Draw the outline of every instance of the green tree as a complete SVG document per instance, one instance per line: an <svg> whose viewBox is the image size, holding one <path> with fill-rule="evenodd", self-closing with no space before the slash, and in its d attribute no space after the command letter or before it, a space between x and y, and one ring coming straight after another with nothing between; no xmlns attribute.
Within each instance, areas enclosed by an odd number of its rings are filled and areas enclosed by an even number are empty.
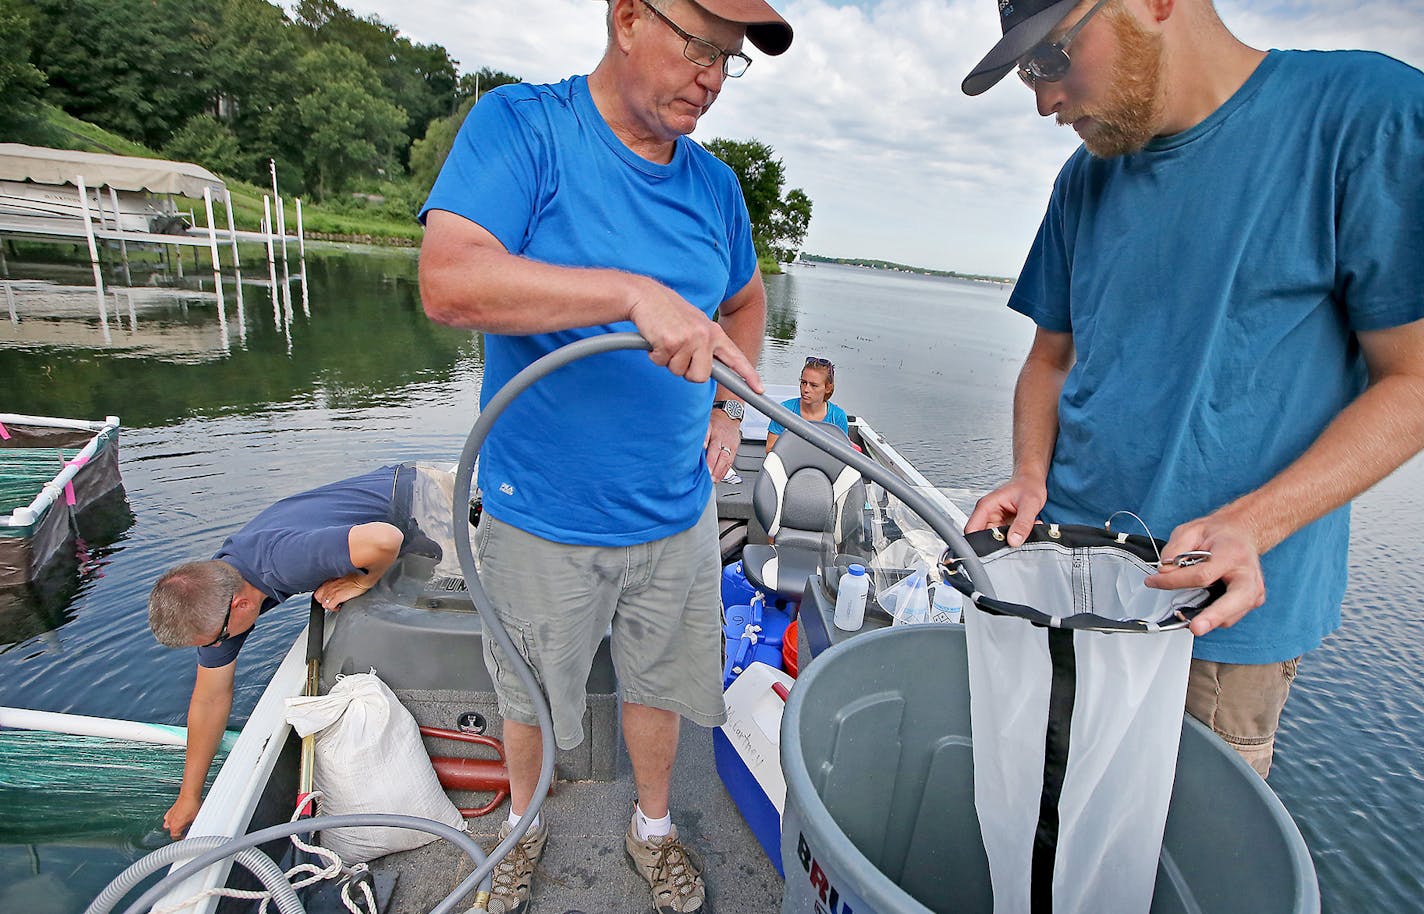
<svg viewBox="0 0 1424 914"><path fill-rule="evenodd" d="M295 65L304 52L301 33L286 19L280 8L264 0L224 0L220 19L211 25L207 43L215 93L209 100L209 111L236 136L243 162L232 174L266 187L269 176L269 159L276 159L283 189L293 193L305 188L302 174L305 140L293 126L297 121L296 99L303 94Z"/></svg>
<svg viewBox="0 0 1424 914"><path fill-rule="evenodd" d="M300 0L294 11L296 22L308 34L313 45L338 44L358 53L375 73L390 99L408 113L404 131L412 140L423 136L427 125L433 118L449 113L457 101L457 72L455 63L443 46L416 44L399 34L398 29L374 16L360 17L333 0Z"/></svg>
<svg viewBox="0 0 1424 914"><path fill-rule="evenodd" d="M28 0L32 22L45 24L33 32L30 61L49 78L47 98L71 114L156 148L163 145L176 127L204 109L213 89L204 48L194 33L219 16L218 0Z"/></svg>
<svg viewBox="0 0 1424 914"><path fill-rule="evenodd" d="M244 159L235 134L210 114L200 114L192 117L178 130L163 148L164 155L175 160L197 163L222 175L243 175Z"/></svg>
<svg viewBox="0 0 1424 914"><path fill-rule="evenodd" d="M717 137L702 145L731 167L738 177L751 221L754 243L759 257L784 261L794 259L803 241L811 219L812 201L801 189L793 189L783 194L785 179L784 165L769 145L757 140L737 141Z"/></svg>
<svg viewBox="0 0 1424 914"><path fill-rule="evenodd" d="M306 141L307 178L320 198L342 191L357 176L374 177L396 169L396 153L403 143L406 112L383 97L369 65L357 54L341 45L327 44L304 55L297 69L306 91L297 103L298 125Z"/></svg>
<svg viewBox="0 0 1424 914"><path fill-rule="evenodd" d="M767 237L771 251L778 261L783 262L794 260L804 241L812 213L812 202L802 189L796 188L787 192L773 212Z"/></svg>
<svg viewBox="0 0 1424 914"><path fill-rule="evenodd" d="M462 75L459 81L462 100L453 115L432 120L426 130L423 138L415 141L410 151L409 168L412 181L423 192L429 192L452 146L459 129L478 97L497 86L521 82L518 77L486 67L476 73Z"/></svg>
<svg viewBox="0 0 1424 914"><path fill-rule="evenodd" d="M486 66L477 71L460 75L457 81L456 93L459 103L463 106L465 101L473 97L477 98L498 86L522 82L521 78Z"/></svg>
<svg viewBox="0 0 1424 914"><path fill-rule="evenodd" d="M6 124L28 115L36 109L46 82L45 74L30 62L31 21L25 11L13 6L5 0L0 0L0 124Z"/></svg>

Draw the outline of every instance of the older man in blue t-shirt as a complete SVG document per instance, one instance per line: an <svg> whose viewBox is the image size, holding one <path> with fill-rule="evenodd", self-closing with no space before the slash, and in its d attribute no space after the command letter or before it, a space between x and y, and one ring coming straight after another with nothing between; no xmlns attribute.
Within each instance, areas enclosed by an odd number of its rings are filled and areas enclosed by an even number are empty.
<svg viewBox="0 0 1424 914"><path fill-rule="evenodd" d="M718 551L712 480L725 474L740 440L741 403L709 382L712 358L719 358L761 391L754 367L764 333L765 302L746 208L734 172L687 137L727 83L747 68L744 41L773 56L790 46L792 30L764 0L609 0L605 54L593 72L554 84L502 86L483 97L468 116L422 212L421 288L425 310L432 320L485 332L483 403L534 359L570 341L635 328L653 345L651 360L640 351L606 354L567 365L519 396L495 425L481 455L479 482L485 503L477 547L484 586L548 695L557 745L568 748L581 741L585 678L602 634L609 629L622 700L623 731L639 792L624 847L650 886L659 911L702 911L706 891L669 818L668 789L682 715L706 727L723 723ZM486 662L496 686L511 779L511 812L500 837L520 823L537 784L541 739L530 699L486 639ZM523 911L548 830L539 816L495 872L491 913Z"/></svg>
<svg viewBox="0 0 1424 914"><path fill-rule="evenodd" d="M1225 582L1226 594L1191 623L1196 638L1186 706L1265 776L1269 771L1276 729L1299 659L1339 625L1347 568L1349 502L1424 447L1424 87L1424 73L1382 55L1358 52L1259 51L1232 37L1208 0L1156 4L1137 0L1018 0L998 6L1005 37L964 81L964 92L978 95L1015 67L1036 98L1039 113L1073 127L1085 143L1063 167L1010 304L1038 325L1015 397L1013 477L977 503L968 529L1009 524L1008 542L1020 544L1035 520L1099 524L1120 508L1138 513L1154 532L1172 531L1165 555L1207 549L1210 561L1153 575L1148 586L1171 589Z"/></svg>

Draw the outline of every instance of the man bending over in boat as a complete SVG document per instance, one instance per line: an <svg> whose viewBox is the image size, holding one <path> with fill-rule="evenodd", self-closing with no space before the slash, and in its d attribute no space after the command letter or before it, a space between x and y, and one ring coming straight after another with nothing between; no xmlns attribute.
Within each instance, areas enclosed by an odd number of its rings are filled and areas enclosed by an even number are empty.
<svg viewBox="0 0 1424 914"><path fill-rule="evenodd" d="M415 474L411 465L393 465L282 499L264 510L225 542L211 560L182 564L166 572L156 583L149 598L149 623L157 640L168 647L197 647L197 672L188 714L188 736L184 772L178 798L165 815L164 825L175 839L181 837L197 815L207 774L227 723L232 701L237 655L261 614L296 594L314 591L314 599L331 612L370 589L404 552L421 543L428 551L439 551L411 519L410 482Z"/></svg>
<svg viewBox="0 0 1424 914"><path fill-rule="evenodd" d="M1009 305L1038 325L1015 392L1013 478L978 502L967 528L1009 524L1008 542L1020 545L1036 520L1100 524L1119 508L1137 512L1154 531L1172 531L1164 556L1206 549L1208 562L1164 569L1147 583L1166 590L1226 583L1226 593L1192 622L1195 642L1186 707L1266 776L1278 724L1300 657L1338 627L1346 579L1350 500L1397 468L1424 443L1424 74L1384 55L1355 52L1260 51L1235 39L1208 0L999 0L1003 38L964 81L964 92L978 95L1013 69L1034 95L1038 112L1074 129L1085 143L1063 168Z"/></svg>
<svg viewBox="0 0 1424 914"><path fill-rule="evenodd" d="M773 56L789 47L792 29L762 0L609 0L606 50L594 72L555 84L502 86L483 97L468 117L420 216L427 228L419 261L423 304L432 320L485 332L484 402L534 359L572 340L637 328L653 345L651 356L625 351L584 359L557 370L512 402L483 447L478 475L484 509L477 536L482 580L506 628L533 636L523 650L550 698L557 746L568 749L582 742L586 678L601 637L609 628L622 701L622 728L638 792L624 847L652 889L655 909L672 913L703 910L706 889L669 819L668 796L681 716L709 728L726 720L720 681L721 633L718 536L712 481L723 477L739 444L742 403L708 381L714 355L761 390L754 367L764 333L765 301L745 204L734 172L687 137L729 80L747 69L744 41ZM496 688L511 779L511 816L500 831L503 839L528 808L538 776L541 736L529 698L487 637L484 656ZM523 911L549 828L538 820L495 871L491 914Z"/></svg>

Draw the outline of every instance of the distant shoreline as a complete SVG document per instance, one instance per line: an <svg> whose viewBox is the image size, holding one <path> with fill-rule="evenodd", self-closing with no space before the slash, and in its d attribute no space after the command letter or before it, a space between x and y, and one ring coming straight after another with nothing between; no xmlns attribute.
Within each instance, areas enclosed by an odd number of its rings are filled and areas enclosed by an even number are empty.
<svg viewBox="0 0 1424 914"><path fill-rule="evenodd" d="M834 258L808 254L803 252L797 262L813 264L833 264L896 272L908 273L998 284L1014 284L1014 278L979 274L970 274L954 271L939 270L874 259L852 258Z"/></svg>

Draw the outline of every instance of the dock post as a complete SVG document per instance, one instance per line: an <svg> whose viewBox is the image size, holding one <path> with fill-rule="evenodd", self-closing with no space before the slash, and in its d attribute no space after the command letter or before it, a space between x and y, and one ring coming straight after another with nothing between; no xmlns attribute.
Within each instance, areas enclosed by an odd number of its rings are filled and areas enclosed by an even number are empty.
<svg viewBox="0 0 1424 914"><path fill-rule="evenodd" d="M230 191L224 188L225 203L227 218L228 229L230 236L235 270L240 271L240 263L237 234L235 226L232 201Z"/></svg>
<svg viewBox="0 0 1424 914"><path fill-rule="evenodd" d="M224 186L225 203L228 229L231 240L232 253L234 258L235 288L237 299L237 314L238 320L241 325L240 336L245 342L245 330L242 279L237 235L230 192Z"/></svg>
<svg viewBox="0 0 1424 914"><path fill-rule="evenodd" d="M275 262L272 232L272 215L271 198L264 194L264 230L269 268L270 293L274 309L274 321L276 329L282 330L282 320L276 284Z"/></svg>
<svg viewBox="0 0 1424 914"><path fill-rule="evenodd" d="M302 263L303 275L305 272L305 257L304 232L302 206L302 202L299 198L295 198L297 210L297 225L299 248L299 256Z"/></svg>
<svg viewBox="0 0 1424 914"><path fill-rule="evenodd" d="M6 294L9 317L12 323L18 325L20 321L18 317L13 291L10 282L6 281L4 284Z"/></svg>
<svg viewBox="0 0 1424 914"><path fill-rule="evenodd" d="M291 314L290 275L288 259L287 240L285 228L285 212L283 199L279 195L276 199L276 206L277 222L281 249L283 272L283 299L289 319Z"/></svg>
<svg viewBox="0 0 1424 914"><path fill-rule="evenodd" d="M104 289L97 247L93 230L91 213L87 196L87 189L83 176L76 176L83 217L85 235L90 256L98 301L101 311L101 317L106 318ZM106 342L108 333L107 321L105 318L104 327Z"/></svg>
<svg viewBox="0 0 1424 914"><path fill-rule="evenodd" d="M307 277L307 266L305 260L304 231L302 205L300 198L295 198L296 206L297 229L299 248L300 276L303 310L306 317L310 317L309 301Z"/></svg>
<svg viewBox="0 0 1424 914"><path fill-rule="evenodd" d="M204 187L204 198L214 282L218 300L219 315L222 325L224 342L226 343L227 333L225 314L225 304L215 225L214 214L210 187Z"/></svg>
<svg viewBox="0 0 1424 914"><path fill-rule="evenodd" d="M120 234L119 243L126 286L132 286L132 281L129 261L127 255L126 242L123 237L123 229L120 216L120 210L117 192L114 187L110 184L109 191L115 217L115 230Z"/></svg>

